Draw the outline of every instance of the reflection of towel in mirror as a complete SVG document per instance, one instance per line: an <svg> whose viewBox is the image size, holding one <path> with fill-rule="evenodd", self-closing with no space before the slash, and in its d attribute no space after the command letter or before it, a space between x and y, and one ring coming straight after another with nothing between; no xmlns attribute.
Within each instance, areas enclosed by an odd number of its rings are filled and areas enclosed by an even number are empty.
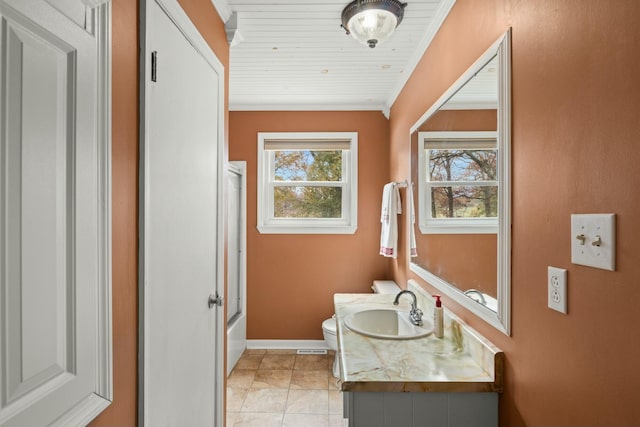
<svg viewBox="0 0 640 427"><path fill-rule="evenodd" d="M413 186L410 182L407 187L407 198L406 196L407 209L410 213L409 233L410 235L410 257L417 257L417 248L415 230L415 210L413 202Z"/></svg>
<svg viewBox="0 0 640 427"><path fill-rule="evenodd" d="M399 191L396 183L389 183L384 186L382 201L381 221L380 255L395 258L397 257L397 215L402 213Z"/></svg>

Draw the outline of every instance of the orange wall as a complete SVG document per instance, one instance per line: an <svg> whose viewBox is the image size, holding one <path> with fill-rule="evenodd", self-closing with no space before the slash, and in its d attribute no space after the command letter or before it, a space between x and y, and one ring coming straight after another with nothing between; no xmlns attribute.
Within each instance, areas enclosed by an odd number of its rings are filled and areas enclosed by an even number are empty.
<svg viewBox="0 0 640 427"><path fill-rule="evenodd" d="M419 129L419 131L495 131L497 128L497 109L486 109L482 110L478 110L440 110L430 117Z"/></svg>
<svg viewBox="0 0 640 427"><path fill-rule="evenodd" d="M637 120L640 102L640 30L636 22L640 12L640 2L633 0L602 1L598 0L458 0L391 110L391 179L409 174L409 129L425 110L511 25L512 29L513 210L512 229L512 337L502 335L446 298L445 304L506 352L505 391L500 400L500 425L640 425L638 398L640 341L637 336L640 267L638 250L634 245L640 233L638 189L640 185L640 127ZM617 271L611 272L570 264L570 213L594 213L614 211L617 215ZM568 269L568 316L547 309L546 274L549 265ZM408 270L406 252L392 266L394 279L402 283L413 276Z"/></svg>
<svg viewBox="0 0 640 427"><path fill-rule="evenodd" d="M230 160L247 160L247 263L248 267L247 286L247 339L322 339L321 321L333 314L333 294L339 292L369 292L373 280L387 277L387 262L378 254L380 230L379 218L382 189L389 178L389 121L379 112L232 112L230 114ZM295 132L343 131L358 131L358 228L354 235L289 235L259 234L256 228L257 140L257 132Z"/></svg>
<svg viewBox="0 0 640 427"><path fill-rule="evenodd" d="M138 1L126 0L112 0L112 7L112 264L113 338L113 362L114 402L90 424L94 426L128 427L136 425L137 411L137 325L137 288L138 189ZM181 0L181 4L191 17L227 70L229 51L223 24L209 0Z"/></svg>
<svg viewBox="0 0 640 427"><path fill-rule="evenodd" d="M416 238L418 254L418 258L412 258L413 262L428 270L464 291L468 289L477 289L496 298L497 292L497 243L496 234L421 234L416 225Z"/></svg>

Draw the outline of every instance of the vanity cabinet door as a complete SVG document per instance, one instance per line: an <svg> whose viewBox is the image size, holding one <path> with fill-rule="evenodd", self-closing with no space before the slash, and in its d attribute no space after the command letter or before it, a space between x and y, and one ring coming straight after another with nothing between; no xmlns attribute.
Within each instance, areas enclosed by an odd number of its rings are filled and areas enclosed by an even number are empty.
<svg viewBox="0 0 640 427"><path fill-rule="evenodd" d="M349 427L439 427L443 426L452 427L498 427L498 393L398 393L376 392L344 392L345 414Z"/></svg>

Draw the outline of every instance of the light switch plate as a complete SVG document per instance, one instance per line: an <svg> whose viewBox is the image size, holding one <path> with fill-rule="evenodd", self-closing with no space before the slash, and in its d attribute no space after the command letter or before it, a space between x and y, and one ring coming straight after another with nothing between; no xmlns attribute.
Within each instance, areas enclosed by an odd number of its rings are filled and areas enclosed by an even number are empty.
<svg viewBox="0 0 640 427"><path fill-rule="evenodd" d="M615 214L571 214L571 263L576 264L613 271L615 270Z"/></svg>
<svg viewBox="0 0 640 427"><path fill-rule="evenodd" d="M549 266L548 269L548 278L547 282L548 286L548 307L562 313L567 314L567 271L568 270Z"/></svg>

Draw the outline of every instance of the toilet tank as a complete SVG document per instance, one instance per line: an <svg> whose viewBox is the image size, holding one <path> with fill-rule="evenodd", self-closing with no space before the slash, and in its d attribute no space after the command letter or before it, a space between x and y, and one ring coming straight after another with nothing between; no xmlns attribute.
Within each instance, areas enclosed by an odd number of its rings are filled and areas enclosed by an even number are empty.
<svg viewBox="0 0 640 427"><path fill-rule="evenodd" d="M385 294L396 294L401 291L397 284L392 280L374 280L373 282L372 289L374 293Z"/></svg>

